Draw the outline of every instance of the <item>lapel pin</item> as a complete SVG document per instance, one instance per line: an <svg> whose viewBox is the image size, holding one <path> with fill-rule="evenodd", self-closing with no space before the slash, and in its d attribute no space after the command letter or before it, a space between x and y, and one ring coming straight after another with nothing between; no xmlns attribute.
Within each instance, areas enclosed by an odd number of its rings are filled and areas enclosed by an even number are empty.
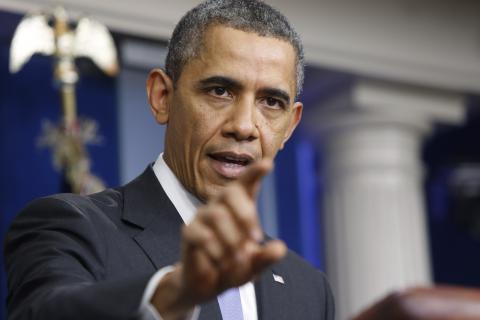
<svg viewBox="0 0 480 320"><path fill-rule="evenodd" d="M279 275L273 273L273 277L274 281L282 284L285 284L283 277Z"/></svg>

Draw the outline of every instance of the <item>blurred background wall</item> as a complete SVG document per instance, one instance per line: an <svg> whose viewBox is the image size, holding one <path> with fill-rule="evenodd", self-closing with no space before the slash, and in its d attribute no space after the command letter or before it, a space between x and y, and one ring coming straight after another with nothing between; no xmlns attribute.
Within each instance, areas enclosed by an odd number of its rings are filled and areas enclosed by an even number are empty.
<svg viewBox="0 0 480 320"><path fill-rule="evenodd" d="M477 1L389 0L342 1L320 0L303 1L269 0L292 20L304 40L308 64L304 91L300 98L305 104L304 120L285 149L279 154L274 173L265 179L259 204L262 221L267 232L285 240L290 247L328 274L336 296L339 319L345 319L388 292L408 286L440 283L479 286L480 250L480 98L480 5ZM167 40L177 20L198 1L106 0L101 2L64 0L62 4L76 17L87 14L107 24L114 34L121 61L121 73L114 79L105 76L89 62L80 61L81 79L78 88L78 113L99 122L102 144L89 148L94 171L111 187L127 182L141 172L163 150L163 128L156 125L146 104L144 84L149 69L163 65ZM59 1L0 0L0 201L0 234L2 238L11 220L26 203L34 198L60 191L60 177L52 168L50 151L36 146L45 118L55 122L59 116L59 101L53 85L51 59L37 55L16 75L8 73L9 49L14 30L26 12L49 9ZM1 300L6 298L5 275L0 272Z"/></svg>

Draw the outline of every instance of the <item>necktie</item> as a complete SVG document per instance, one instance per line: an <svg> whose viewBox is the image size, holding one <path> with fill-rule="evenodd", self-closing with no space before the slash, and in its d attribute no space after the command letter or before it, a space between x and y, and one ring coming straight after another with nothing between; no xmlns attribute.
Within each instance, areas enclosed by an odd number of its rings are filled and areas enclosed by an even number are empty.
<svg viewBox="0 0 480 320"><path fill-rule="evenodd" d="M231 288L218 296L218 300L223 320L243 320L243 315L240 296L239 289L237 288Z"/></svg>

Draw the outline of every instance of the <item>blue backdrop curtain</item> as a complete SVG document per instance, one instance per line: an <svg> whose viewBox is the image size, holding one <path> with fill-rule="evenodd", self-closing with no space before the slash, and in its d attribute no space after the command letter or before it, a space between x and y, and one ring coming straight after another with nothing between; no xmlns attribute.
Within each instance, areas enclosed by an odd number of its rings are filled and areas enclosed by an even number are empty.
<svg viewBox="0 0 480 320"><path fill-rule="evenodd" d="M480 287L480 221L480 177L471 174L467 176L469 186L459 183L453 183L453 178L456 172L465 165L480 168L480 96L471 96L468 103L469 110L467 123L461 127L442 127L438 128L437 134L428 141L424 149L424 157L428 170L426 184L427 202L429 215L428 220L431 254L435 282L459 285ZM462 191L460 189L464 190L463 198L454 197Z"/></svg>
<svg viewBox="0 0 480 320"><path fill-rule="evenodd" d="M275 163L278 221L278 236L286 242L289 247L318 268L324 269L324 262L322 241L322 218L320 214L321 202L321 183L318 167L318 155L314 140L310 138L301 128L298 132L294 134L284 150L280 152Z"/></svg>

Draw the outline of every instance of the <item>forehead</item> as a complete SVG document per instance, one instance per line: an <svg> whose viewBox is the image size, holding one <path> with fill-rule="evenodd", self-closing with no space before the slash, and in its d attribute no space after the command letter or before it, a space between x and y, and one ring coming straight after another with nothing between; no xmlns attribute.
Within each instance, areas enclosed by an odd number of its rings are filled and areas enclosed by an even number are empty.
<svg viewBox="0 0 480 320"><path fill-rule="evenodd" d="M271 37L261 36L255 33L240 30L225 26L215 25L207 28L204 33L202 44L196 57L187 63L184 67L184 71L196 71L198 76L205 76L220 75L233 77L237 80L265 86L280 86L285 90L295 92L296 74L296 55L293 46L287 41Z"/></svg>

